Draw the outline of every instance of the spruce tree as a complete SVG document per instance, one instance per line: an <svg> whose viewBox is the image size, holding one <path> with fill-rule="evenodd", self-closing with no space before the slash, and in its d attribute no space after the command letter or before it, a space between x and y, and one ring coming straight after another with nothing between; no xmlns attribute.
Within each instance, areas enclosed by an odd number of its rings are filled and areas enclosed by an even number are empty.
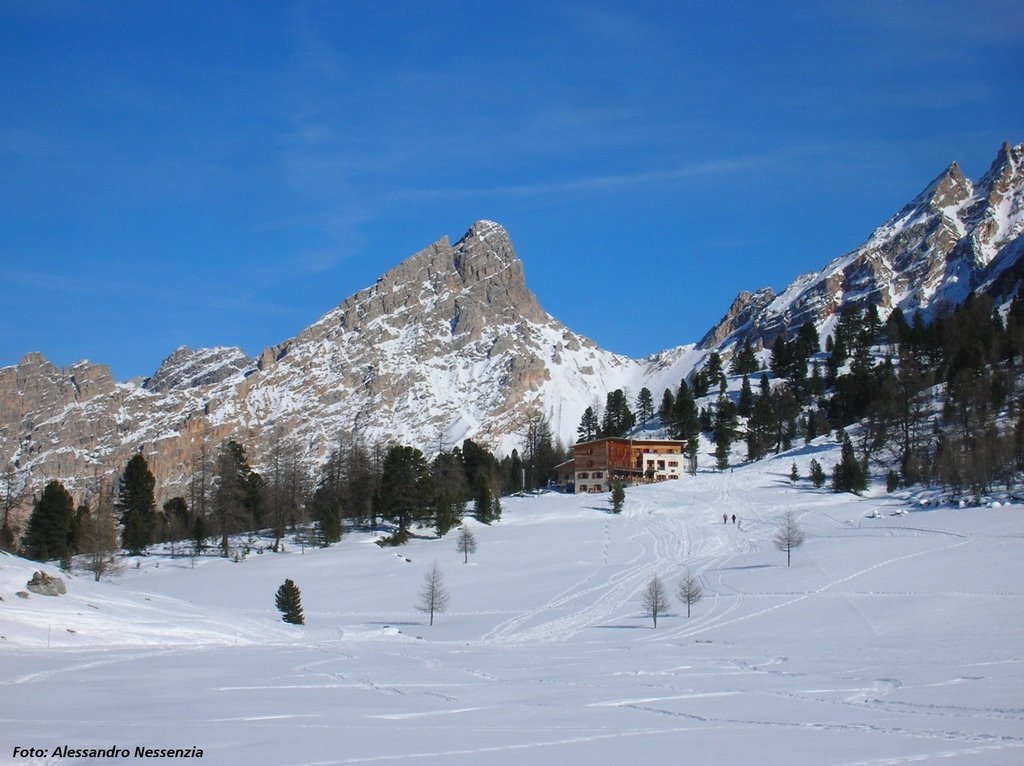
<svg viewBox="0 0 1024 766"><path fill-rule="evenodd" d="M611 495L612 507L613 513L618 514L622 511L625 498L625 494L624 487L621 481L614 481L612 484Z"/></svg>
<svg viewBox="0 0 1024 766"><path fill-rule="evenodd" d="M123 526L122 543L130 555L139 555L153 541L156 526L155 479L144 456L139 452L129 460L119 484L117 508L121 513L121 522Z"/></svg>
<svg viewBox="0 0 1024 766"><path fill-rule="evenodd" d="M672 423L674 415L674 397L670 389L666 388L663 394L662 401L658 411L659 418L661 422L662 427L666 429L671 435L672 431Z"/></svg>
<svg viewBox="0 0 1024 766"><path fill-rule="evenodd" d="M746 375L758 371L758 362L750 342L749 336L743 339L742 345L733 358L730 369L733 375Z"/></svg>
<svg viewBox="0 0 1024 766"><path fill-rule="evenodd" d="M844 434L842 440L841 461L834 466L832 484L834 492L851 492L858 495L867 488L867 479L865 471L857 459L851 442L848 435Z"/></svg>
<svg viewBox="0 0 1024 766"><path fill-rule="evenodd" d="M428 463L420 450L407 446L394 446L388 452L383 463L381 481L374 503L377 514L398 524L398 537L405 537L412 522L424 516L431 509L434 491Z"/></svg>
<svg viewBox="0 0 1024 766"><path fill-rule="evenodd" d="M819 488L823 486L826 479L826 475L821 465L815 458L810 461L810 477L814 487Z"/></svg>
<svg viewBox="0 0 1024 766"><path fill-rule="evenodd" d="M492 493L490 487L487 483L482 483L478 486L476 495L474 499L474 512L477 519L480 523L489 524L493 521L494 506Z"/></svg>
<svg viewBox="0 0 1024 766"><path fill-rule="evenodd" d="M654 413L653 397L649 388L643 387L638 394L636 402L637 416L642 426L646 425L647 421L651 419Z"/></svg>
<svg viewBox="0 0 1024 766"><path fill-rule="evenodd" d="M277 609L282 612L282 618L284 622L297 625L304 625L304 619L300 590L291 579L286 579L277 591L275 601Z"/></svg>
<svg viewBox="0 0 1024 766"><path fill-rule="evenodd" d="M738 415L742 417L750 417L753 408L754 398L748 375L744 374L742 379L741 390L737 406Z"/></svg>
<svg viewBox="0 0 1024 766"><path fill-rule="evenodd" d="M35 504L22 543L26 557L38 561L57 559L64 562L69 561L74 551L71 538L73 533L74 501L61 482L53 480L46 485L40 498Z"/></svg>
<svg viewBox="0 0 1024 766"><path fill-rule="evenodd" d="M599 426L598 418L593 408L588 406L582 415L580 424L577 429L578 443L590 441L596 438Z"/></svg>

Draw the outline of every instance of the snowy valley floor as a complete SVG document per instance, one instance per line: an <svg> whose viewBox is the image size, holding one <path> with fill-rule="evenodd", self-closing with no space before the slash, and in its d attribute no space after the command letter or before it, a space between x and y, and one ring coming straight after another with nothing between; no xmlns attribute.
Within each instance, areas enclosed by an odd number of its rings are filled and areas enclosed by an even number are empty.
<svg viewBox="0 0 1024 766"><path fill-rule="evenodd" d="M899 764L904 763L1015 764L1024 756L1024 506L920 510L892 516L908 502L880 494L862 499L788 484L788 457L727 473L629 490L623 516L609 514L607 496L545 496L505 499L503 521L489 528L470 521L479 549L464 565L453 538L417 541L401 549L379 549L367 535L350 534L337 547L254 556L242 563L149 556L112 582L94 583L86 576L69 577L67 596L16 598L35 566L12 556L0 559L0 763L101 763L104 759L53 758L54 747L201 748L206 764ZM676 599L655 630L641 612L641 591L654 573L673 591L687 566L699 574L706 593L689 617ZM424 573L437 560L452 599L432 628L415 608ZM793 510L808 535L789 567L769 540L783 511ZM274 592L287 576L300 586L308 625L284 626L272 604ZM14 747L44 748L47 757L17 757ZM796 457L804 474L814 448ZM737 514L739 524L721 524L722 513Z"/></svg>

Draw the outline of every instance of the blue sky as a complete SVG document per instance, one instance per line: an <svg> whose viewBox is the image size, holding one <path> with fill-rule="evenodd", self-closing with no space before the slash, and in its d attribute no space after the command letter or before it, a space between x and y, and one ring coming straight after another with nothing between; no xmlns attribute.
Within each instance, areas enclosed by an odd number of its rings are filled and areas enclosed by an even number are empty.
<svg viewBox="0 0 1024 766"><path fill-rule="evenodd" d="M39 350L61 367L85 358L111 365L118 380L151 373L177 346L239 345L251 354L290 337L404 258L447 233L455 240L478 218L494 219L508 228L535 293L550 313L608 349L637 356L700 339L741 289L778 288L857 245L955 159L973 179L985 172L1003 141L1024 142L1024 10L1018 2L584 3L532 2L115 2L0 0L0 262L5 290L0 306L0 366ZM664 318L653 325L642 317L647 308Z"/></svg>

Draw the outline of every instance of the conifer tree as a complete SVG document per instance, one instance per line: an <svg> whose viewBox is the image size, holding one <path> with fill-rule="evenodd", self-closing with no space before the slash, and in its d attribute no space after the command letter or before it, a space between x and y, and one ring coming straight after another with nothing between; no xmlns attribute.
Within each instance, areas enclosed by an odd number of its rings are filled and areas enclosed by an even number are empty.
<svg viewBox="0 0 1024 766"><path fill-rule="evenodd" d="M799 471L797 465L794 460L791 465L791 468L789 476L791 483L795 484L799 481L800 477Z"/></svg>
<svg viewBox="0 0 1024 766"><path fill-rule="evenodd" d="M677 596L687 607L687 617L691 617L691 606L702 598L703 594L703 589L697 576L692 574L688 568L683 578L680 582L677 592Z"/></svg>
<svg viewBox="0 0 1024 766"><path fill-rule="evenodd" d="M490 487L487 483L481 483L478 487L476 496L474 500L474 514L479 522L485 524L489 524L494 520L493 515L494 507L493 496Z"/></svg>
<svg viewBox="0 0 1024 766"><path fill-rule="evenodd" d="M612 481L611 496L612 507L613 513L618 514L622 512L625 498L625 491L621 481Z"/></svg>
<svg viewBox="0 0 1024 766"><path fill-rule="evenodd" d="M757 371L758 367L758 361L751 345L749 337L745 337L741 347L733 357L730 370L733 375L747 375Z"/></svg>
<svg viewBox="0 0 1024 766"><path fill-rule="evenodd" d="M40 498L35 504L22 543L26 557L38 561L57 559L63 562L69 562L74 551L72 538L73 534L74 501L61 482L53 480L46 485Z"/></svg>
<svg viewBox="0 0 1024 766"><path fill-rule="evenodd" d="M841 461L834 466L832 484L834 492L850 492L858 494L867 488L867 476L861 464L857 459L849 436L844 433L842 438Z"/></svg>
<svg viewBox="0 0 1024 766"><path fill-rule="evenodd" d="M821 465L815 458L810 461L810 477L813 484L817 489L821 487L825 484L826 475Z"/></svg>
<svg viewBox="0 0 1024 766"><path fill-rule="evenodd" d="M118 530L117 515L114 507L111 489L105 484L101 483L91 505L87 505L80 509L80 550L85 556L84 568L93 574L94 580L98 582L104 575L115 572L119 567L116 555L118 548Z"/></svg>
<svg viewBox="0 0 1024 766"><path fill-rule="evenodd" d="M117 508L121 513L121 522L123 526L122 543L130 555L139 555L152 542L156 525L155 479L145 458L141 453L137 453L128 462L119 484Z"/></svg>
<svg viewBox="0 0 1024 766"><path fill-rule="evenodd" d="M643 593L642 600L643 614L652 618L653 622L653 628L657 628L658 616L666 611L669 607L669 601L663 585L659 577L656 575L651 578Z"/></svg>
<svg viewBox="0 0 1024 766"><path fill-rule="evenodd" d="M577 429L578 443L590 441L596 438L599 426L599 423L597 415L592 407L588 406L582 415L580 424Z"/></svg>
<svg viewBox="0 0 1024 766"><path fill-rule="evenodd" d="M468 554L476 552L477 544L475 537L469 527L463 526L459 531L457 539L457 551L464 554L464 563L468 563Z"/></svg>
<svg viewBox="0 0 1024 766"><path fill-rule="evenodd" d="M412 447L396 445L388 451L383 464L380 484L374 503L377 514L398 524L398 535L400 539L405 537L412 522L423 517L430 511L434 493L428 464L421 451Z"/></svg>
<svg viewBox="0 0 1024 766"><path fill-rule="evenodd" d="M642 387L637 397L636 404L637 416L640 422L641 426L645 425L652 417L654 413L654 409L653 398L651 392L647 387Z"/></svg>
<svg viewBox="0 0 1024 766"><path fill-rule="evenodd" d="M0 494L0 550L15 551L16 547L16 537L14 529L14 511L22 501L25 494L25 482L19 482L13 463L7 463L2 477L3 488Z"/></svg>
<svg viewBox="0 0 1024 766"><path fill-rule="evenodd" d="M446 610L449 599L449 594L444 585L442 573L435 561L430 571L425 574L423 587L420 592L420 602L418 606L418 610L429 615L429 625L433 625L435 613L442 613Z"/></svg>
<svg viewBox="0 0 1024 766"><path fill-rule="evenodd" d="M744 374L742 380L741 390L737 406L737 412L739 416L749 418L752 412L754 403L754 397L748 375Z"/></svg>
<svg viewBox="0 0 1024 766"><path fill-rule="evenodd" d="M671 425L673 420L674 406L674 396L669 388L666 388L663 394L661 404L658 411L659 418L661 422L662 427L672 433L672 429Z"/></svg>
<svg viewBox="0 0 1024 766"><path fill-rule="evenodd" d="M286 579L277 591L275 601L277 609L281 611L283 621L290 624L303 625L304 621L300 590L291 579Z"/></svg>
<svg viewBox="0 0 1024 766"><path fill-rule="evenodd" d="M787 554L787 567L791 564L791 551L803 544L805 540L805 536L792 511L785 513L772 539L776 547Z"/></svg>

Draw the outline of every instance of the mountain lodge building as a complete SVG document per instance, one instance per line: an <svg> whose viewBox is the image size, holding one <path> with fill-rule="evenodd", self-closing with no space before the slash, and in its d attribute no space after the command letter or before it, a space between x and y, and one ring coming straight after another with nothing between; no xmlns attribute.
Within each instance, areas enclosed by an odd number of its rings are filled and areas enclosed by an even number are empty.
<svg viewBox="0 0 1024 766"><path fill-rule="evenodd" d="M685 442L674 440L638 440L623 438L603 438L573 445L573 459L556 467L559 485L567 485L571 476L575 493L597 493L611 491L611 482L618 480L628 484L679 479L683 473L685 461L683 453Z"/></svg>

